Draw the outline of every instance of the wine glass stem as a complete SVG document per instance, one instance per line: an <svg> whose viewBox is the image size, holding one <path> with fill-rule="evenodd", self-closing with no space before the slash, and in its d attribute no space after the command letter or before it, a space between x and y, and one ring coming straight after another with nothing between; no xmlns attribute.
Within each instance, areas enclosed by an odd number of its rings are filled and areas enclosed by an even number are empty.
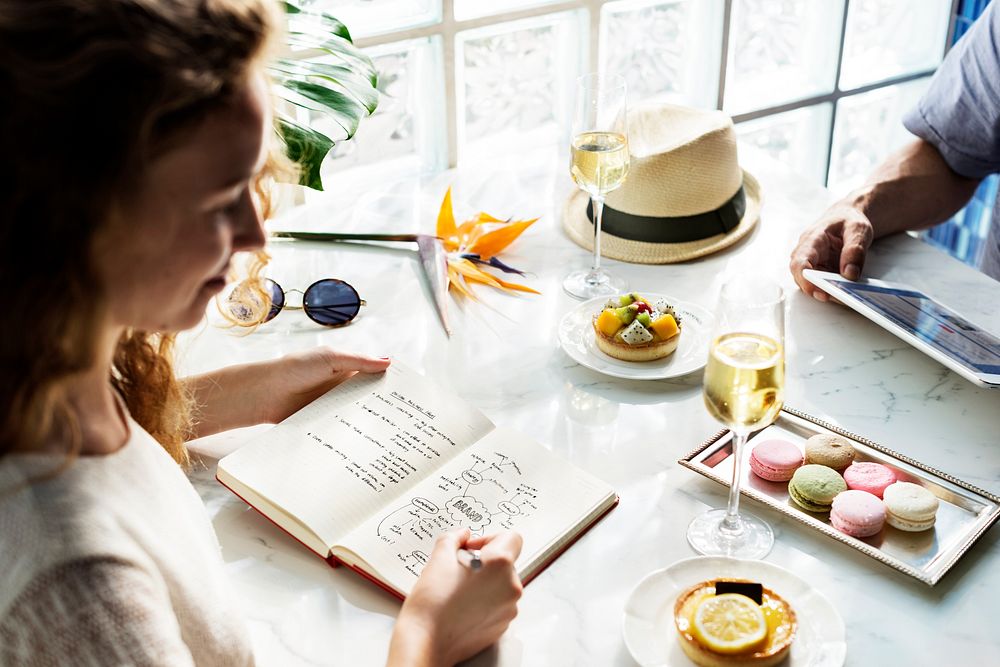
<svg viewBox="0 0 1000 667"><path fill-rule="evenodd" d="M729 535L737 535L742 532L742 526L739 517L740 486L742 474L743 450L748 437L746 433L734 433L733 452L733 475L731 483L726 514L720 526L720 530Z"/></svg>
<svg viewBox="0 0 1000 667"><path fill-rule="evenodd" d="M604 206L604 197L600 196L592 196L592 206L594 213L594 257L590 273L587 278L589 282L596 283L600 283L601 266L600 268L601 251L600 244L603 212Z"/></svg>

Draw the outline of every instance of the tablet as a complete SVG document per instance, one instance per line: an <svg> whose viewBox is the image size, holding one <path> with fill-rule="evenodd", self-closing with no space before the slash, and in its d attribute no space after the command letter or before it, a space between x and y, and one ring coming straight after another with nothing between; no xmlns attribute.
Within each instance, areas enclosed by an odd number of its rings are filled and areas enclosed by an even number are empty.
<svg viewBox="0 0 1000 667"><path fill-rule="evenodd" d="M886 329L977 385L993 388L1000 388L1000 338L970 322L925 294L908 286L870 279L852 282L835 273L806 269L803 274L809 281L844 304Z"/></svg>

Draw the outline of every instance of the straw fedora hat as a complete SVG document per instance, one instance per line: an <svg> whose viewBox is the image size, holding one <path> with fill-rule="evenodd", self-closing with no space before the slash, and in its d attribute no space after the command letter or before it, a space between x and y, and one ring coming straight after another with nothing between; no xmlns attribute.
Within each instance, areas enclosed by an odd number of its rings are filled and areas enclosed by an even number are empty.
<svg viewBox="0 0 1000 667"><path fill-rule="evenodd" d="M607 195L602 222L601 252L603 256L628 262L654 264L679 262L704 256L723 249L747 235L758 222L761 204L760 186L752 175L740 168L737 159L736 137L732 120L722 112L701 110L665 104L638 107L629 114L630 171L624 183ZM562 219L564 229L574 242L593 251L592 210L588 194L578 189L566 201Z"/></svg>

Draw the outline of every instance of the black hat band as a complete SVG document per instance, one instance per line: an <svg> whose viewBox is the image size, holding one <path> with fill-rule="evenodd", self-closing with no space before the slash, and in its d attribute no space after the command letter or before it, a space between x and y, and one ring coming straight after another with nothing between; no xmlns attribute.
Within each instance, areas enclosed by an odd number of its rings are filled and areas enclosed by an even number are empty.
<svg viewBox="0 0 1000 667"><path fill-rule="evenodd" d="M602 220L602 231L614 236L628 240L653 243L680 243L696 241L727 233L737 227L746 212L746 197L742 184L733 197L716 209L699 214L687 216L659 217L635 215L622 212L605 205ZM592 202L588 202L586 212L588 218L593 225L593 211Z"/></svg>

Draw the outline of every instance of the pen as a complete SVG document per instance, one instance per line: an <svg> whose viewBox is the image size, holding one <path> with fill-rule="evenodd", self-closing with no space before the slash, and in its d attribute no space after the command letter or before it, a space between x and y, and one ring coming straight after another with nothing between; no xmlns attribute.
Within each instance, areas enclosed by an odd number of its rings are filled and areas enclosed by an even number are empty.
<svg viewBox="0 0 1000 667"><path fill-rule="evenodd" d="M481 555L479 549L473 550L459 549L456 553L457 559L459 563L474 572L475 572L481 569L482 565Z"/></svg>

